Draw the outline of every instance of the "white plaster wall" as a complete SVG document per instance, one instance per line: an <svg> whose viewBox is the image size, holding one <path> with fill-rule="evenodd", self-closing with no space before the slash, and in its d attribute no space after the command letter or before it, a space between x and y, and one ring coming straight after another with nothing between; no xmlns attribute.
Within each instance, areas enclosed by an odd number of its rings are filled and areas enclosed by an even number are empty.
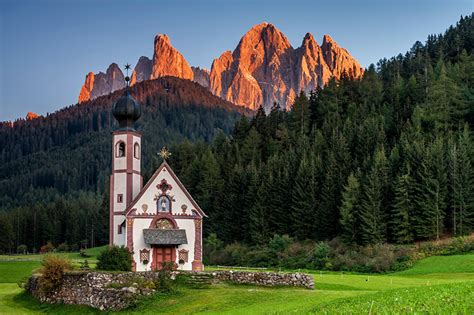
<svg viewBox="0 0 474 315"><path fill-rule="evenodd" d="M133 199L137 196L141 189L141 175L133 173L132 176L132 197Z"/></svg>
<svg viewBox="0 0 474 315"><path fill-rule="evenodd" d="M151 223L152 219L146 218L134 218L133 233L133 258L136 264L136 271L144 271L151 270L151 265L153 258L153 253L152 249L149 245L145 244L143 234L143 229L148 229ZM140 262L140 250L146 249L150 250L150 256L149 263L146 265Z"/></svg>
<svg viewBox="0 0 474 315"><path fill-rule="evenodd" d="M126 188L126 173L115 173L114 176L114 199L113 197L114 211L116 212L125 210L127 202L126 197L127 199ZM118 203L117 201L117 197L118 193L123 195L123 199L122 203Z"/></svg>
<svg viewBox="0 0 474 315"><path fill-rule="evenodd" d="M114 170L119 170L126 169L126 153L125 155L124 157L116 157L116 145L119 141L123 141L125 143L126 147L126 152L130 149L126 146L127 140L126 142L127 137L126 134L121 134L119 135L114 135L113 138L113 146L114 150L113 154L114 164Z"/></svg>
<svg viewBox="0 0 474 315"><path fill-rule="evenodd" d="M149 229L152 219L148 218L135 218L133 228L133 258L136 263L136 271L143 271L152 270L153 252L152 247L144 242L143 229ZM188 242L188 244L179 245L176 249L176 258L175 262L178 266L178 270L192 270L192 262L194 259L194 246L195 234L194 221L191 219L177 219L178 229L185 229ZM150 259L147 265L140 262L140 250L144 249L150 250ZM179 266L179 250L184 249L188 250L188 262Z"/></svg>
<svg viewBox="0 0 474 315"><path fill-rule="evenodd" d="M175 201L172 201L172 214L182 214L181 206L184 205L187 207L186 214L192 214L193 207L191 201L179 187L176 181L171 176L166 168L163 168L153 182L136 203L134 207L137 209L137 214L143 214L143 204L149 205L148 206L147 214L156 214L156 205L155 196L161 194L161 191L156 187L164 178L173 188L167 193L173 197Z"/></svg>
<svg viewBox="0 0 474 315"><path fill-rule="evenodd" d="M140 147L139 159L135 158L135 153L134 151L132 155L133 157L133 170L136 171L141 172L141 137L133 136L133 151L135 147L135 143L139 143Z"/></svg>
<svg viewBox="0 0 474 315"><path fill-rule="evenodd" d="M121 215L114 215L113 222L113 227L114 239L114 245L121 246L125 246L126 244L126 225L125 223L125 228L122 229L122 234L118 234L118 225L125 221L125 216Z"/></svg>
<svg viewBox="0 0 474 315"><path fill-rule="evenodd" d="M176 258L176 263L179 263L179 255L178 251L182 249L188 250L188 262L182 265L178 265L178 270L192 270L192 262L194 258L195 231L194 220L192 219L176 219L177 224L179 229L185 229L187 238L188 244L179 245L177 249Z"/></svg>

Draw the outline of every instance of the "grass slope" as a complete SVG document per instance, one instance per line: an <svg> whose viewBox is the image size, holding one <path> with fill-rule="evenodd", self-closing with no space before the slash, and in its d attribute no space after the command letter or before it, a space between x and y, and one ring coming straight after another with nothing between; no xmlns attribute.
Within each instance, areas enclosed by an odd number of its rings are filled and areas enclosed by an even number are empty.
<svg viewBox="0 0 474 315"><path fill-rule="evenodd" d="M179 288L177 293L169 295L157 295L142 300L135 308L127 310L126 314L188 314L193 313L216 314L260 314L277 313L358 314L363 313L382 314L405 313L449 313L470 314L474 313L474 254L432 257L422 260L409 270L392 274L380 275L372 275L312 272L315 280L316 290L308 290L297 288L268 288L252 286L221 284L202 289ZM98 314L98 311L87 307L41 304L23 291L15 284L40 265L41 254L26 259L22 256L0 256L0 314ZM89 251L92 256L88 261L94 261L102 248L97 248ZM62 254L77 262L85 260L77 254Z"/></svg>

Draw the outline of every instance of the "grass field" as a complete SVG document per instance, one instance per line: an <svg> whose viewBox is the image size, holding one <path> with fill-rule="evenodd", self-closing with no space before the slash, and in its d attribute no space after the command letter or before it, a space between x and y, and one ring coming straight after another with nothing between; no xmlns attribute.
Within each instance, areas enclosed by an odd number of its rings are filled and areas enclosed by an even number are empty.
<svg viewBox="0 0 474 315"><path fill-rule="evenodd" d="M432 257L419 261L412 269L397 273L382 275L373 275L313 272L316 286L316 290L308 290L297 288L268 288L252 286L221 284L202 289L180 288L176 293L169 295L157 295L143 300L134 308L125 313L130 314L184 314L195 313L218 314L285 314L289 313L344 314L391 314L395 313L414 314L426 313L439 314L474 314L474 254ZM16 283L40 265L41 255L34 255L25 260L25 256L0 256L0 314L97 314L101 312L87 307L41 304L20 289ZM77 263L84 260L77 254L63 254ZM94 249L89 252L94 256L87 260L94 262L100 249Z"/></svg>

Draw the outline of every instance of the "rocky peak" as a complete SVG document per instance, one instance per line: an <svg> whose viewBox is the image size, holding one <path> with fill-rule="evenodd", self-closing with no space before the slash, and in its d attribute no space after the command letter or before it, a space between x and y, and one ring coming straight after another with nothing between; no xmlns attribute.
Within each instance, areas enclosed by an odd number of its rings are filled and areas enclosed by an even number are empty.
<svg viewBox="0 0 474 315"><path fill-rule="evenodd" d="M154 44L154 52L152 69L150 79L155 79L162 76L173 76L186 79L193 80L193 72L189 64L181 54L171 45L168 35L160 34L155 37Z"/></svg>
<svg viewBox="0 0 474 315"><path fill-rule="evenodd" d="M85 82L81 89L78 101L80 103L97 98L97 97L108 94L114 91L125 87L125 82L123 73L119 67L116 63L113 63L107 68L106 73L100 72L97 74L92 73L94 72L89 72L86 77Z"/></svg>
<svg viewBox="0 0 474 315"><path fill-rule="evenodd" d="M132 73L131 78L130 84L133 85L139 82L150 79L151 74L152 70L153 64L152 60L145 56L141 56L138 61Z"/></svg>
<svg viewBox="0 0 474 315"><path fill-rule="evenodd" d="M193 72L193 81L199 84L204 87L209 88L210 82L210 71L206 69L198 67L191 67Z"/></svg>
<svg viewBox="0 0 474 315"><path fill-rule="evenodd" d="M26 120L31 120L35 119L39 117L39 115L33 112L28 112L26 116Z"/></svg>
<svg viewBox="0 0 474 315"><path fill-rule="evenodd" d="M324 35L323 40L322 49L325 61L332 73L336 78L340 78L344 70L350 77L357 78L363 75L363 69L360 65L350 54L347 50L341 47L328 35Z"/></svg>

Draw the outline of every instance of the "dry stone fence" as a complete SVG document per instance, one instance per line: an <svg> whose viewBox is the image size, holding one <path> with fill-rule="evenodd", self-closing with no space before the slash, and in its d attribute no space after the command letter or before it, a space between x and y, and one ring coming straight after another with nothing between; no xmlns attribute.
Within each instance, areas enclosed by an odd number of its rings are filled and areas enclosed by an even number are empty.
<svg viewBox="0 0 474 315"><path fill-rule="evenodd" d="M42 302L87 305L102 310L122 310L134 303L140 296L153 294L154 290L138 285L137 280L146 281L153 281L158 279L158 272L131 272L121 273L95 272L69 272L64 275L62 284L51 292L47 294L41 291L39 287L39 275L33 275L26 284L26 289ZM178 275L188 275L191 280L195 279L200 282L204 278L207 283L230 282L229 283L269 286L288 286L303 287L309 289L314 289L314 281L312 276L301 273L252 272L242 271L189 272L176 271L171 274L171 278L175 280Z"/></svg>

